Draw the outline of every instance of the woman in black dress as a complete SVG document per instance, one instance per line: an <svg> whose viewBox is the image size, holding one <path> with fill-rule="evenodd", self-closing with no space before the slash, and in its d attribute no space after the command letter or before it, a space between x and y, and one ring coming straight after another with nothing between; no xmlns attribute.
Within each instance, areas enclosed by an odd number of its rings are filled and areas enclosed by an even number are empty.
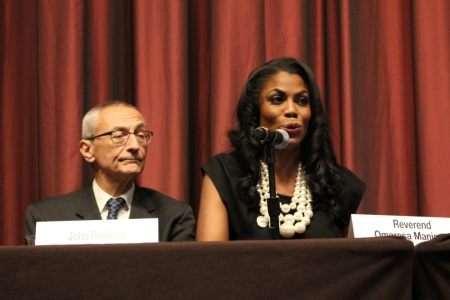
<svg viewBox="0 0 450 300"><path fill-rule="evenodd" d="M317 83L309 67L296 59L284 57L273 60L256 69L250 74L241 94L237 109L238 127L230 130L228 135L233 148L232 152L219 154L211 158L202 168L204 176L197 227L197 241L203 241L272 239L268 223L267 198L270 194L265 160L265 146L253 138L254 129L261 126L271 130L284 129L289 135L289 144L283 149L275 149L275 184L280 203L279 229L282 238L313 238L342 237L346 232L351 214L356 212L365 189L365 184L353 173L336 162L328 130L327 116L322 106Z"/></svg>

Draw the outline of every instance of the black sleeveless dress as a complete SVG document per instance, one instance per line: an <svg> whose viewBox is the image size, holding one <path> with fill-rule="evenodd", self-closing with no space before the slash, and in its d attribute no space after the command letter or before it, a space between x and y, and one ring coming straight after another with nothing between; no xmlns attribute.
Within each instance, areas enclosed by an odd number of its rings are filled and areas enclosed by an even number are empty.
<svg viewBox="0 0 450 300"><path fill-rule="evenodd" d="M229 240L262 240L271 239L271 233L268 227L262 228L258 226L256 220L259 215L259 207L249 208L245 202L240 200L235 188L237 182L242 176L242 171L235 159L235 153L221 153L211 158L206 164L202 166L202 172L208 174L212 180L228 212L229 228ZM330 213L326 211L313 210L314 214L310 223L303 234L296 234L291 238L295 239L316 238L335 238L342 237L342 231L349 223L351 214L356 212L364 192L365 188L365 183L360 180L357 176L348 169L344 168L344 172L346 187L341 198L344 214L339 216ZM290 196L279 195L281 203L290 203Z"/></svg>

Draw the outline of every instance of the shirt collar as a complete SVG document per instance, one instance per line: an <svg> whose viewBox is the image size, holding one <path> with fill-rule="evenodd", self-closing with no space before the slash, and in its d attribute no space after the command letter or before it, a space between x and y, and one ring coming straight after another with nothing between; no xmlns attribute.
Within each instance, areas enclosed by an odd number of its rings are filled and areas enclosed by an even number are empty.
<svg viewBox="0 0 450 300"><path fill-rule="evenodd" d="M104 209L108 200L112 198L117 198L121 197L125 199L126 203L126 207L123 208L128 211L131 207L131 205L135 189L135 185L134 181L130 189L128 190L123 194L118 197L114 197L110 195L100 188L94 178L93 185L93 190L96 201L100 212L102 212Z"/></svg>

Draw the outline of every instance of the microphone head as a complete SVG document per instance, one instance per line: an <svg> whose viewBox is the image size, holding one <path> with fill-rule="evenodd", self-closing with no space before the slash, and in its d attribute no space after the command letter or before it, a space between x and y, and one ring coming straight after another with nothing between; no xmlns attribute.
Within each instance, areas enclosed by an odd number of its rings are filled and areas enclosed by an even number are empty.
<svg viewBox="0 0 450 300"><path fill-rule="evenodd" d="M279 144L273 147L276 149L284 149L289 143L290 138L288 133L283 129L277 129L276 132L280 133L283 138L283 141Z"/></svg>
<svg viewBox="0 0 450 300"><path fill-rule="evenodd" d="M258 127L254 129L253 133L253 137L258 141L263 141L267 138L268 134L268 129L264 127Z"/></svg>

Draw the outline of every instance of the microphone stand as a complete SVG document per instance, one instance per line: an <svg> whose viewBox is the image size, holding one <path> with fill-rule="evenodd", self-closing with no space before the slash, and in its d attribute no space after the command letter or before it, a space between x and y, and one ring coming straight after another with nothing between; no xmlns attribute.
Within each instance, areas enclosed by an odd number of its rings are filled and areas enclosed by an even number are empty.
<svg viewBox="0 0 450 300"><path fill-rule="evenodd" d="M276 162L274 151L274 146L267 145L265 153L266 157L266 162L268 166L270 196L267 200L268 212L270 219L269 227L271 232L272 239L280 239L279 225L280 205L279 199L276 194L276 192L274 166Z"/></svg>

